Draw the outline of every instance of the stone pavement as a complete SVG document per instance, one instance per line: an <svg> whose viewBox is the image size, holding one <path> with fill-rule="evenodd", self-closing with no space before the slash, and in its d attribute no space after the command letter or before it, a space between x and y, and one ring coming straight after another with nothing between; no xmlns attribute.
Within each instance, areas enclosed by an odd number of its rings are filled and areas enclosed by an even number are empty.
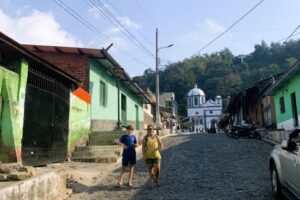
<svg viewBox="0 0 300 200"><path fill-rule="evenodd" d="M162 154L162 164L161 187L151 189L148 180L145 166L140 154L138 160L135 170L134 182L134 189L125 188L118 188L117 183L120 167L108 173L106 177L95 186L88 187L78 192L74 191L68 200L91 199L111 200L136 199L140 200L151 199L198 199L272 199L268 166L268 158L273 146L259 140L243 139L236 140L221 134L195 134L191 135L180 135L168 137L163 140L166 146Z"/></svg>

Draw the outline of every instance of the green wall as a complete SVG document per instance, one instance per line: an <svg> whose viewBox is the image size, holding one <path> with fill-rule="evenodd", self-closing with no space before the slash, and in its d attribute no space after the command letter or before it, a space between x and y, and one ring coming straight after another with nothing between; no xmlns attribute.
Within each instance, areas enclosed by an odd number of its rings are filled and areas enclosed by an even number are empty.
<svg viewBox="0 0 300 200"><path fill-rule="evenodd" d="M298 116L300 113L300 91L299 87L300 83L300 75L295 75L288 80L290 81L286 81L282 86L278 88L274 94L275 105L276 117L277 124L285 122L285 121L293 119L292 110L291 99L291 95L294 91L295 92L297 104L297 108ZM284 96L285 109L285 113L281 113L280 110L280 97Z"/></svg>
<svg viewBox="0 0 300 200"><path fill-rule="evenodd" d="M13 72L1 66L0 67L0 74L1 108L1 119L0 146L0 161L5 162L21 162L21 144L23 124L24 114L24 107L26 87L27 78L28 70L28 63L24 60L23 60L17 64L18 73Z"/></svg>
<svg viewBox="0 0 300 200"><path fill-rule="evenodd" d="M90 93L92 97L91 114L91 120L111 120L118 121L118 95L117 97L118 92L117 88L116 81L112 76L108 74L103 66L99 62L95 61L90 61ZM142 100L135 95L127 88L120 82L120 103L121 101L121 94L124 94L126 96L127 104L127 121L136 121L136 116L135 105L139 106L138 107L139 113L139 121L142 122L144 121L143 106ZM107 100L105 106L100 105L100 101L99 97L100 93L100 81L102 81L106 84L107 94ZM121 118L121 102L120 104L120 120Z"/></svg>
<svg viewBox="0 0 300 200"><path fill-rule="evenodd" d="M90 104L82 100L76 96L72 93L70 95L70 105L69 126L68 147L68 152L69 156L70 154L74 149L77 144L81 144L83 145L88 139L88 138L90 131Z"/></svg>

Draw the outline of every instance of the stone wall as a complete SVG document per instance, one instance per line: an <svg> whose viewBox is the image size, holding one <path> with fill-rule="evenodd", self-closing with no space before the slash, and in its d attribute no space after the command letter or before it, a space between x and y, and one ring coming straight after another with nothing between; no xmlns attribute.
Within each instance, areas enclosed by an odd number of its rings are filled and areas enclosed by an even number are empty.
<svg viewBox="0 0 300 200"><path fill-rule="evenodd" d="M272 141L275 143L280 144L283 140L287 140L289 137L289 133L290 135L291 131L285 130L271 130L273 131L265 130L258 130L262 136L262 138Z"/></svg>

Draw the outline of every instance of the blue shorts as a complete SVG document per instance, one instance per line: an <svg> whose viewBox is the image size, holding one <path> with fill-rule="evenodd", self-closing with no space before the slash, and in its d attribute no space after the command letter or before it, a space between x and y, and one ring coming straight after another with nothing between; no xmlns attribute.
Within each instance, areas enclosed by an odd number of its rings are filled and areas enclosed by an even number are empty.
<svg viewBox="0 0 300 200"><path fill-rule="evenodd" d="M122 166L125 166L132 165L136 164L136 155L123 155L122 160Z"/></svg>

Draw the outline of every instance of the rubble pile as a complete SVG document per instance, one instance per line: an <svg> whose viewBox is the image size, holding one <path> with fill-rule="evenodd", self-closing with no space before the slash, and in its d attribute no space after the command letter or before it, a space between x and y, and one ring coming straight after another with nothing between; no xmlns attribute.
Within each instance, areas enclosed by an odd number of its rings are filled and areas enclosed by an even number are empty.
<svg viewBox="0 0 300 200"><path fill-rule="evenodd" d="M35 175L36 175L36 170L34 167L28 166L22 166L19 164L15 164L15 163L13 164L0 164L0 181L18 181L27 179Z"/></svg>

